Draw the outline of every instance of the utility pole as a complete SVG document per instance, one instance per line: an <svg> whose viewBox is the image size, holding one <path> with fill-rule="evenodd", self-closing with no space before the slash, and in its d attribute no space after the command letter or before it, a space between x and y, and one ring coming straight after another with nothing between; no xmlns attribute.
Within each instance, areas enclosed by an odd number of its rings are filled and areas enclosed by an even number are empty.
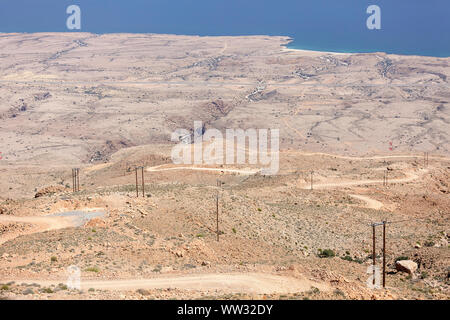
<svg viewBox="0 0 450 320"><path fill-rule="evenodd" d="M219 241L219 196L220 188L218 187L221 187L221 183L218 179L217 181L217 186L218 188L216 196L216 227L217 237L217 241Z"/></svg>
<svg viewBox="0 0 450 320"><path fill-rule="evenodd" d="M76 169L77 173L77 191L80 191L80 186L79 175L79 171L80 169L78 168Z"/></svg>
<svg viewBox="0 0 450 320"><path fill-rule="evenodd" d="M136 197L139 197L138 182L138 167L135 167L136 184Z"/></svg>
<svg viewBox="0 0 450 320"><path fill-rule="evenodd" d="M141 167L142 188L142 192L144 199L145 197L145 187L144 172L144 166Z"/></svg>
<svg viewBox="0 0 450 320"><path fill-rule="evenodd" d="M386 221L383 221L383 288L385 288L386 282L385 276L386 272Z"/></svg>
<svg viewBox="0 0 450 320"><path fill-rule="evenodd" d="M217 241L219 241L219 196L220 195L216 194L216 227L217 237Z"/></svg>
<svg viewBox="0 0 450 320"><path fill-rule="evenodd" d="M72 176L73 192L76 192L80 190L79 187L79 168L73 168L72 171Z"/></svg>
<svg viewBox="0 0 450 320"><path fill-rule="evenodd" d="M376 254L375 249L376 251L376 244L375 246L376 238L375 231L376 223L372 224L373 238L373 285L375 285L375 272L376 258Z"/></svg>
<svg viewBox="0 0 450 320"><path fill-rule="evenodd" d="M382 225L383 227L383 247L382 251L383 255L383 288L385 288L386 282L386 226L388 222L387 221L383 221L379 223L373 223L371 224L372 228L372 233L373 233L372 237L373 243L373 251L372 255L373 263L373 285L375 285L375 275L376 255L376 226L378 226Z"/></svg>

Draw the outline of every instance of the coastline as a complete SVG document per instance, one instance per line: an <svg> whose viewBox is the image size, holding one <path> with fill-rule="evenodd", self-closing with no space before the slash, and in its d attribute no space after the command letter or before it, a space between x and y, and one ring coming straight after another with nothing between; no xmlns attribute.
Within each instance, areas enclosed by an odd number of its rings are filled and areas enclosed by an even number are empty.
<svg viewBox="0 0 450 320"><path fill-rule="evenodd" d="M282 51L299 52L305 53L312 52L339 55L344 55L367 54L378 54L395 55L400 56L421 57L425 57L445 59L449 59L450 55L444 56L446 55L433 55L425 54L411 53L407 53L401 52L403 53L392 52L380 50L370 51L337 51L321 50L301 48L290 45L293 41L293 39L287 43L282 46L286 49Z"/></svg>
<svg viewBox="0 0 450 320"><path fill-rule="evenodd" d="M324 51L320 51L304 49L289 48L285 46L283 46L282 51L285 52L301 53L306 54L320 54L339 55L347 55L360 54L358 53L350 53L338 52Z"/></svg>
<svg viewBox="0 0 450 320"><path fill-rule="evenodd" d="M0 37L28 35L53 35L57 34L61 36L72 36L77 34L81 36L94 35L98 36L111 35L116 35L120 36L127 35L134 35L159 36L197 38L222 38L226 39L235 38L265 38L282 39L281 48L281 52L287 52L307 54L318 54L341 55L373 54L381 54L401 56L420 57L427 57L445 59L449 59L450 55L437 55L402 52L394 52L381 50L365 51L359 51L355 50L347 51L341 50L337 51L316 49L312 48L301 48L303 47L293 45L294 40L291 36L281 35L266 35L268 34L253 35L194 35L170 33L141 33L119 32L107 33L79 32L56 32L47 31L43 32L0 32Z"/></svg>

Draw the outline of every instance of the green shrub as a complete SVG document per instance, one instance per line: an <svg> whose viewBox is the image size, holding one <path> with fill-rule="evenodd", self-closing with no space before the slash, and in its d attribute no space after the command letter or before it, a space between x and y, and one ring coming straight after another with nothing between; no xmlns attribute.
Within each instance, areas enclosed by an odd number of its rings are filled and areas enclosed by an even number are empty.
<svg viewBox="0 0 450 320"><path fill-rule="evenodd" d="M151 271L154 272L160 272L162 270L162 266L160 265L159 265L155 266L155 268Z"/></svg>
<svg viewBox="0 0 450 320"><path fill-rule="evenodd" d="M317 287L313 287L313 285L310 290L305 293L310 294L319 294L320 292L320 291Z"/></svg>
<svg viewBox="0 0 450 320"><path fill-rule="evenodd" d="M330 249L326 249L322 250L319 249L319 254L317 255L321 258L330 258L335 256L335 252L334 251Z"/></svg>
<svg viewBox="0 0 450 320"><path fill-rule="evenodd" d="M434 242L430 240L431 241L426 241L424 244L424 246L428 247L432 247L436 244Z"/></svg>
<svg viewBox="0 0 450 320"><path fill-rule="evenodd" d="M341 259L352 262L353 260L351 256L347 255L341 258Z"/></svg>
<svg viewBox="0 0 450 320"><path fill-rule="evenodd" d="M0 290L5 290L5 291L10 289L8 285L5 284L1 286Z"/></svg>
<svg viewBox="0 0 450 320"><path fill-rule="evenodd" d="M352 262L355 262L361 264L364 262L360 259L355 257L355 258L350 257L352 256L347 255L342 257L341 258L341 259Z"/></svg>
<svg viewBox="0 0 450 320"><path fill-rule="evenodd" d="M90 267L86 269L85 270L85 271L92 272L96 272L96 273L100 272L99 268L97 267Z"/></svg>
<svg viewBox="0 0 450 320"><path fill-rule="evenodd" d="M409 260L409 257L405 256L400 256L396 258L395 261L395 262L403 260Z"/></svg>
<svg viewBox="0 0 450 320"><path fill-rule="evenodd" d="M57 261L57 257L56 256L52 256L51 258L51 262L56 262Z"/></svg>
<svg viewBox="0 0 450 320"><path fill-rule="evenodd" d="M334 292L335 295L345 297L345 293L343 291L339 289L335 289Z"/></svg>

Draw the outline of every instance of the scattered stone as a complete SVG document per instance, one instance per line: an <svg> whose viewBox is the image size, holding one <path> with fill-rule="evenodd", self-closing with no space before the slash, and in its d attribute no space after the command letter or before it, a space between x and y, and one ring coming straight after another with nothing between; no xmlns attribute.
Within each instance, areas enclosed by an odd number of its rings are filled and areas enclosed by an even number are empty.
<svg viewBox="0 0 450 320"><path fill-rule="evenodd" d="M137 212L138 210L141 214L141 217L144 217L148 215L148 213L141 209L137 208Z"/></svg>
<svg viewBox="0 0 450 320"><path fill-rule="evenodd" d="M51 187L47 187L40 190L35 194L35 198L37 198L50 195L57 193L63 192L65 189L64 187L60 186L49 186Z"/></svg>
<svg viewBox="0 0 450 320"><path fill-rule="evenodd" d="M34 294L34 291L31 289L29 288L25 290L21 293L25 295Z"/></svg>
<svg viewBox="0 0 450 320"><path fill-rule="evenodd" d="M417 263L411 260L399 260L401 261L397 261L395 265L397 270L400 271L407 272L408 274L413 275L415 271L416 271L418 267Z"/></svg>
<svg viewBox="0 0 450 320"><path fill-rule="evenodd" d="M135 291L139 294L144 295L142 296L147 296L151 294L150 291L143 289L138 289Z"/></svg>
<svg viewBox="0 0 450 320"><path fill-rule="evenodd" d="M183 257L183 252L180 250L179 250L175 252L175 255L178 257Z"/></svg>

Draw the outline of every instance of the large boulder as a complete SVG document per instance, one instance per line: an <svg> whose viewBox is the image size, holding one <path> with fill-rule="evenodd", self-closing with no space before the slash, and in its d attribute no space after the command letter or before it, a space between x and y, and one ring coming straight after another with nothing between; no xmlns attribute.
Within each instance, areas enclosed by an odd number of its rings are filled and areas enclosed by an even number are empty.
<svg viewBox="0 0 450 320"><path fill-rule="evenodd" d="M407 272L409 274L413 275L414 273L418 268L418 267L417 263L411 260L401 260L396 262L396 269L399 271Z"/></svg>

